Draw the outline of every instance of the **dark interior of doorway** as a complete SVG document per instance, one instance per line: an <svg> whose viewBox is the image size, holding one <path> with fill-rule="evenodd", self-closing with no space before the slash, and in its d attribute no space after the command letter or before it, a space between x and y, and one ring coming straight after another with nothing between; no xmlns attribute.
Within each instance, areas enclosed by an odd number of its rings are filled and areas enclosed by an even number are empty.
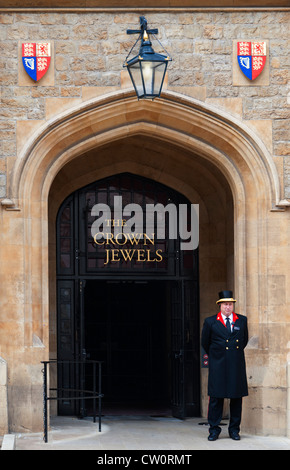
<svg viewBox="0 0 290 470"><path fill-rule="evenodd" d="M87 280L85 289L84 316L85 344L87 359L104 360L102 383L102 389L104 396L102 409L104 415L145 415L162 416L171 415L170 402L171 398L170 359L170 316L168 312L169 305L168 301L170 282L166 281L113 281Z"/></svg>

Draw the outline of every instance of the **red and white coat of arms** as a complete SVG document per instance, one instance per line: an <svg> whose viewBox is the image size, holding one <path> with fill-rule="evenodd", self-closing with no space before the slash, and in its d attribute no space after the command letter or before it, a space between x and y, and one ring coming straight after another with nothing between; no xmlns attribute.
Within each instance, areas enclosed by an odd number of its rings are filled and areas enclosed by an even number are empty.
<svg viewBox="0 0 290 470"><path fill-rule="evenodd" d="M240 68L246 77L251 80L255 80L259 76L263 69L265 65L266 61L266 41L255 41L251 42L247 41L242 41L237 43L237 55L238 61Z"/></svg>
<svg viewBox="0 0 290 470"><path fill-rule="evenodd" d="M49 67L51 59L51 47L50 43L34 43L28 42L22 44L22 61L25 69L29 76L35 81L39 81L46 73Z"/></svg>

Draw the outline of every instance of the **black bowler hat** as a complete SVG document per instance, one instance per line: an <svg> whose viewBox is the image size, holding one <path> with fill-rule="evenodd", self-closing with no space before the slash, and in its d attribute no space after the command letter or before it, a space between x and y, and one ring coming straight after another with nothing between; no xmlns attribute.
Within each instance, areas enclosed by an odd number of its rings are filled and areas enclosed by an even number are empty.
<svg viewBox="0 0 290 470"><path fill-rule="evenodd" d="M236 299L233 298L233 292L228 290L224 290L224 291L219 292L219 300L215 302L218 304L222 302L236 302Z"/></svg>

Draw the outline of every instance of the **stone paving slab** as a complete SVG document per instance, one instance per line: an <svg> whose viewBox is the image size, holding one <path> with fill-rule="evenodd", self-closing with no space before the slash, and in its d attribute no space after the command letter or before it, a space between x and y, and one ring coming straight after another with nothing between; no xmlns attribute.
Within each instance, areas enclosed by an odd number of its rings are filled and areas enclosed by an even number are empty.
<svg viewBox="0 0 290 470"><path fill-rule="evenodd" d="M152 451L186 451L203 450L290 450L290 439L285 437L269 436L254 436L241 432L241 440L236 442L228 437L227 426L223 426L222 433L217 441L211 442L207 441L208 431L208 426L199 424L204 421L200 418L190 418L182 421L174 418L156 418L140 416L109 416L102 419L102 431L98 432L98 423L93 423L92 419L88 418L81 420L74 417L57 417L51 420L51 424L48 435L48 443L44 442L42 433L16 434L16 450L94 450L102 452L107 451L133 451L137 450Z"/></svg>

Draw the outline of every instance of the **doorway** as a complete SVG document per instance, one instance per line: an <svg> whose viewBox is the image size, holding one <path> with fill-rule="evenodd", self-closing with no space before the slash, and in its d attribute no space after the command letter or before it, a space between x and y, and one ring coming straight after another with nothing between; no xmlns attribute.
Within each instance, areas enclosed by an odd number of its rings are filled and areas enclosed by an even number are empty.
<svg viewBox="0 0 290 470"><path fill-rule="evenodd" d="M110 207L114 196L122 196L126 204L137 202L145 215L147 204L174 204L176 208L185 203L190 213L189 201L177 192L156 182L127 173L113 176L77 190L64 201L59 211L57 221L57 240L58 360L72 361L85 359L103 361L103 406L112 412L125 407L127 412L141 410L153 413L164 413L167 409L175 417L198 416L200 399L199 330L198 249L185 251L180 250L180 239L158 239L155 234L147 245L134 241L134 251L130 245L129 237L121 240L119 232L115 240L111 234L109 239L115 253L138 253L137 257L116 258L108 263L106 252L112 253L107 245L96 241L92 236L92 209L96 203L106 204ZM86 388L90 389L90 375L79 379L77 374L65 375L58 371L59 388L78 388L78 380L85 381ZM78 414L77 404L67 400L59 405L59 414ZM165 216L165 233L169 231L169 216ZM162 261L155 255L162 252Z"/></svg>
<svg viewBox="0 0 290 470"><path fill-rule="evenodd" d="M84 302L84 321L85 337L84 341L87 359L104 361L102 382L104 397L104 413L156 413L162 414L170 409L170 364L169 359L170 337L170 327L168 315L168 283L161 281L104 281L88 280L85 285Z"/></svg>

